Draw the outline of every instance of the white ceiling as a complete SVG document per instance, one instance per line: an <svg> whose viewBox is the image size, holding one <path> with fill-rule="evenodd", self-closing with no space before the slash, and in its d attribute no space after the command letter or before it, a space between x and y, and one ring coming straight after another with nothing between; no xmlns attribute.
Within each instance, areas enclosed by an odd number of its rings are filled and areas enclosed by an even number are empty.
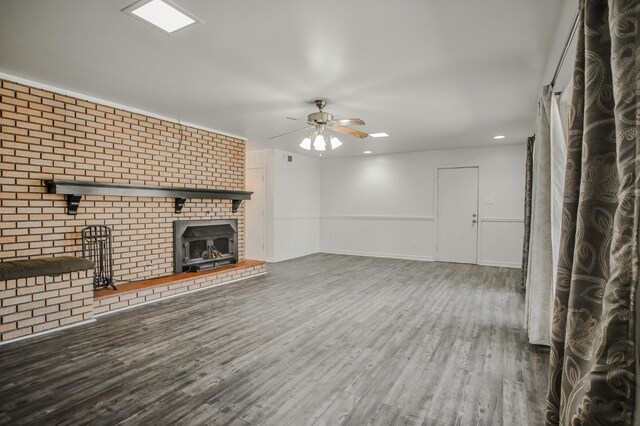
<svg viewBox="0 0 640 426"><path fill-rule="evenodd" d="M360 155L365 148L380 153L496 144L492 136L502 133L508 137L500 143L522 143L534 130L537 94L541 85L549 81L549 53L560 48L573 16L562 12L571 1L547 0L379 0L319 1L283 0L178 0L174 2L204 22L169 37L120 11L135 0L0 0L0 72L13 75L247 138L250 149L273 147L304 153L297 145L305 132L268 141L268 137L304 126L284 118L288 116L303 118L316 108L309 102L319 97L330 100L326 110L341 118L360 117L367 123L363 131L390 133L391 138L358 140L344 135L342 148L324 155Z"/></svg>

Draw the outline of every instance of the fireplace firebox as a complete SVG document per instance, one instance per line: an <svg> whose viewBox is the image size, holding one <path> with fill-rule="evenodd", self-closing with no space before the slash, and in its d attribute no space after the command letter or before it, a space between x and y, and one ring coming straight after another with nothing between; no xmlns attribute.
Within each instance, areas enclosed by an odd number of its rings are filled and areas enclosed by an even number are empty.
<svg viewBox="0 0 640 426"><path fill-rule="evenodd" d="M174 273L202 271L237 263L237 220L182 220L174 222Z"/></svg>

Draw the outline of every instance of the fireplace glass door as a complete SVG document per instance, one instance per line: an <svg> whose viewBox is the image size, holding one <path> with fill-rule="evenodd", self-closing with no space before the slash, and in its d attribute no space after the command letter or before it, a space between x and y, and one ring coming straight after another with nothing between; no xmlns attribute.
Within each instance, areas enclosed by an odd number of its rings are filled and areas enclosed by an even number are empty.
<svg viewBox="0 0 640 426"><path fill-rule="evenodd" d="M189 242L188 247L188 256L189 260L202 259L208 259L210 256L208 252L207 244L207 240L195 240Z"/></svg>
<svg viewBox="0 0 640 426"><path fill-rule="evenodd" d="M214 240L213 241L213 245L215 249L223 255L227 255L229 252L229 239L227 238L218 238Z"/></svg>

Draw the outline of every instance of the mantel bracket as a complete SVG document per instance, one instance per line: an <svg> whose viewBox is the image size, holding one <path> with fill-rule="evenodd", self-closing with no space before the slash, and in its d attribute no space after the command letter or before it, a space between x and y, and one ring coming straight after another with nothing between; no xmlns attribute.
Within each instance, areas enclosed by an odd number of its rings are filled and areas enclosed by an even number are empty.
<svg viewBox="0 0 640 426"><path fill-rule="evenodd" d="M243 200L234 199L233 201L232 199L232 212L235 213L236 213L240 206Z"/></svg>
<svg viewBox="0 0 640 426"><path fill-rule="evenodd" d="M175 213L181 213L183 208L186 201L186 199L184 198L175 198Z"/></svg>
<svg viewBox="0 0 640 426"><path fill-rule="evenodd" d="M67 194L66 196L67 206L67 213L70 215L76 215L78 212L79 205L82 198L82 195Z"/></svg>

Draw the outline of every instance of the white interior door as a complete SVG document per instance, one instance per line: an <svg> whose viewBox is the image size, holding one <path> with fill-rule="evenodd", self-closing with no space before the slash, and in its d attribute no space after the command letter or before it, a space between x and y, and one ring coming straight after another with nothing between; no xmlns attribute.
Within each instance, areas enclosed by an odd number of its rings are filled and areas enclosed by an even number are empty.
<svg viewBox="0 0 640 426"><path fill-rule="evenodd" d="M438 169L437 182L438 187L437 198L437 260L449 262L468 263L477 263L478 194L478 167L466 167L464 168L444 168Z"/></svg>
<svg viewBox="0 0 640 426"><path fill-rule="evenodd" d="M246 170L246 185L247 191L253 191L251 200L246 201L246 214L245 223L246 227L245 234L245 240L246 258L256 260L265 260L266 256L265 246L266 242L266 189L265 168L252 168Z"/></svg>

